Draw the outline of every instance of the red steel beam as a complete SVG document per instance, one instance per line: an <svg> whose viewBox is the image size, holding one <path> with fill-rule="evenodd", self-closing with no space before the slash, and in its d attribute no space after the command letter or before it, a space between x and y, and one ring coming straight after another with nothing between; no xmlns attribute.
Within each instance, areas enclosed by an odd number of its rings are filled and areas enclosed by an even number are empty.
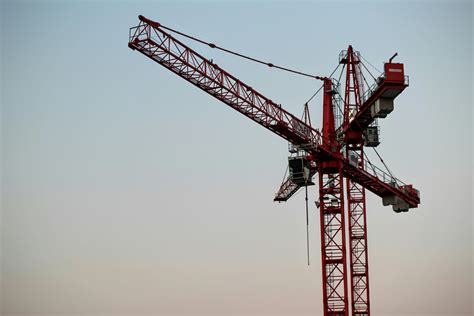
<svg viewBox="0 0 474 316"><path fill-rule="evenodd" d="M376 100L387 95L391 98L395 98L399 94L408 86L408 82L406 78L405 81L400 83L384 80L378 84L371 90L367 91L368 95L366 99L362 102L360 107L357 113L353 119L349 121L347 127L345 128L345 132L350 130L357 131L364 131L375 119L371 114L371 107Z"/></svg>
<svg viewBox="0 0 474 316"><path fill-rule="evenodd" d="M351 165L342 155L329 151L322 146L322 136L320 132L296 117L274 102L199 54L160 28L160 24L140 16L140 24L130 29L130 34L128 46L132 49L138 51L219 100L295 145L303 147L314 158L317 163L324 160L341 159L343 175L362 185L372 192L381 197L392 194L399 197L414 207L419 203L419 198L413 197L398 187L390 184L390 179L383 179Z"/></svg>
<svg viewBox="0 0 474 316"><path fill-rule="evenodd" d="M370 316L370 294L369 281L368 258L367 230L366 211L366 201L365 188L359 184L346 177L346 182L349 231L350 268L351 280L350 284L351 288L351 308L353 316ZM356 153L359 157L357 163L363 167L363 146L358 144L353 145L348 145L348 152Z"/></svg>
<svg viewBox="0 0 474 316"><path fill-rule="evenodd" d="M136 27L131 29L133 34L129 40L129 47L140 52L206 92L244 115L290 142L297 145L308 144L320 144L320 132L308 125L251 87L227 72L211 61L205 58L178 40L172 37L169 33L162 29L158 23L140 16L141 23Z"/></svg>
<svg viewBox="0 0 474 316"><path fill-rule="evenodd" d="M321 247L323 299L323 308L324 316L334 315L347 316L349 311L348 304L347 281L345 222L343 184L342 172L339 161L332 161L321 164L318 171L319 181L319 196ZM331 164L332 168L325 166Z"/></svg>
<svg viewBox="0 0 474 316"><path fill-rule="evenodd" d="M365 190L363 186L354 181L346 177L346 191L348 215L349 242L350 283L351 297L350 304L352 316L370 316L370 298L368 266L367 228L366 223L366 207ZM362 86L363 80L360 67L360 57L358 53L353 51L352 46L349 46L346 57L340 61L346 64L346 78L344 102L344 126L349 126L352 113L356 116L361 110ZM363 143L363 137L361 131L357 131L346 129L345 140L346 138L346 157L349 161L353 161L358 168L364 169Z"/></svg>

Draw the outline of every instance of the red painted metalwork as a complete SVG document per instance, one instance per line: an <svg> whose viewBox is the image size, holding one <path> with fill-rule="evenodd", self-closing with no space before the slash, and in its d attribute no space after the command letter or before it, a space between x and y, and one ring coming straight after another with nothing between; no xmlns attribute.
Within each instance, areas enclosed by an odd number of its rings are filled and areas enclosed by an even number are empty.
<svg viewBox="0 0 474 316"><path fill-rule="evenodd" d="M340 160L330 159L319 162L318 174L319 178L319 197L322 263L323 295L323 307L324 315L348 315L349 310L348 306L346 260L346 236L345 232L346 226L345 220L343 186L343 175ZM331 79L325 77L323 88L324 92L323 97L323 142L322 147L331 152L339 152L339 147L336 139L333 103L333 96L335 92L332 85Z"/></svg>
<svg viewBox="0 0 474 316"><path fill-rule="evenodd" d="M403 83L405 79L404 73L404 69L403 64L399 63L394 63L388 62L390 63L385 63L384 68L385 77L385 81L389 82L398 83Z"/></svg>
<svg viewBox="0 0 474 316"><path fill-rule="evenodd" d="M353 166L340 154L331 152L321 146L321 133L285 110L283 108L239 80L212 62L185 45L160 28L160 24L139 15L140 24L130 29L128 46L132 49L138 51L219 100L312 155L316 161L324 159L341 159L343 175L362 185L367 189L379 196L394 195L407 202L410 206L415 207L419 204L419 197L411 190L402 189L406 184L378 169L373 168L364 170Z"/></svg>
<svg viewBox="0 0 474 316"><path fill-rule="evenodd" d="M349 46L346 55L341 56L340 63L346 64L346 82L345 87L344 110L344 117L343 122L344 126L348 126L350 121L355 115L359 109L361 96L360 95L359 83L362 81L361 76L360 69L358 66L360 62L358 52L354 52L352 46ZM347 132L345 136L348 136Z"/></svg>
<svg viewBox="0 0 474 316"><path fill-rule="evenodd" d="M279 105L275 103L221 68L216 64L202 56L176 39L159 27L159 24L140 16L141 24L131 29L129 47L142 53L203 90L246 116L292 143L298 145L320 143L320 135L319 131L306 124L295 116L285 110Z"/></svg>
<svg viewBox="0 0 474 316"><path fill-rule="evenodd" d="M275 193L274 201L280 202L284 202L286 201L298 191L302 186L295 183L288 177L281 185L276 194ZM310 179L311 178L316 174L317 170L316 168L312 168L311 171Z"/></svg>
<svg viewBox="0 0 474 316"><path fill-rule="evenodd" d="M363 186L355 182L349 178L346 178L346 189L348 216L350 255L351 315L370 315L370 308L368 264L367 233L366 218L366 207L365 190ZM355 166L364 169L363 145L362 130L347 129L351 122L360 110L361 104L361 95L363 92L360 85L363 81L361 73L359 52L354 52L352 46L349 46L347 53L339 62L346 64L346 76L344 116L344 125L346 133L346 158Z"/></svg>
<svg viewBox="0 0 474 316"><path fill-rule="evenodd" d="M323 87L324 92L323 97L323 126L322 130L323 136L323 141L322 146L327 150L331 152L338 152L339 150L338 142L336 140L336 136L335 119L332 98L336 92L333 88L331 79L325 77Z"/></svg>
<svg viewBox="0 0 474 316"><path fill-rule="evenodd" d="M321 163L318 170L319 182L319 199L321 236L323 295L323 306L324 316L335 315L348 315L348 306L346 260L344 199L343 190L343 179L341 167L339 161L334 160Z"/></svg>
<svg viewBox="0 0 474 316"><path fill-rule="evenodd" d="M351 284L351 305L352 315L370 315L370 296L369 283L368 260L367 230L366 213L366 205L365 190L363 186L347 178L346 181L349 230L350 260ZM363 166L364 161L363 156L363 144L349 144L346 151L350 154L357 154L355 163Z"/></svg>
<svg viewBox="0 0 474 316"><path fill-rule="evenodd" d="M403 64L385 63L385 73L365 95L360 89L362 83L358 55L350 45L348 51L341 55L340 62L347 65L343 133L346 148L345 155L341 151L341 145L336 139L332 101L334 92L330 78L325 78L298 73L324 81L323 116L323 130L322 134L311 126L308 108L305 107L304 120L299 119L272 101L173 37L158 23L139 15L140 24L130 29L129 47L140 52L169 70L291 143L298 152L306 152L308 160L312 161L311 176L318 172L319 179L322 264L324 307L324 315L349 315L346 270L346 249L343 177L347 179L347 195L349 220L349 240L351 248L351 306L353 315L370 315L369 305L365 188L383 198L388 197L387 202L394 196L410 207L417 207L420 202L419 191L371 165L368 169L363 157L362 131L373 122L371 107L378 98L395 98L408 84L407 78L403 75ZM301 186L288 179L283 183L275 197L274 201L285 201L295 193ZM350 153L354 153L359 157L354 160L350 159ZM233 52L232 53L249 59L255 60ZM296 72L282 67L278 67L284 70ZM211 48L216 45L207 43Z"/></svg>
<svg viewBox="0 0 474 316"><path fill-rule="evenodd" d="M361 98L361 102L358 110L353 119L349 121L347 125L345 125L345 132L350 131L363 131L375 120L371 112L371 108L376 100L382 98L389 98L393 99L401 93L408 86L409 80L408 76L405 76L403 70L403 65L392 63L386 63L384 67L385 73L375 81L373 85L367 89ZM397 70L396 75L393 75L394 71L392 70Z"/></svg>

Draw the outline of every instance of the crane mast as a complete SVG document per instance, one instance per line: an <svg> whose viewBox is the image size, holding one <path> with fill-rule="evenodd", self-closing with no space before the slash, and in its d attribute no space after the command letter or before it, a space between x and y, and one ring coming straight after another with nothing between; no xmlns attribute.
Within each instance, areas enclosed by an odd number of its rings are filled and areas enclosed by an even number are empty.
<svg viewBox="0 0 474 316"><path fill-rule="evenodd" d="M365 190L363 186L353 181L349 178L346 178L346 190L349 227L350 271L351 307L352 315L370 315L369 275L368 269L367 231L366 218L366 207ZM360 58L359 53L354 51L351 45L348 50L342 54L339 62L345 65L346 72L346 76L344 100L344 118L342 127L347 127L353 120L354 115L359 112L361 104L362 84L363 83L360 66ZM364 138L361 130L346 130L344 136L346 159L352 162L360 168L364 170Z"/></svg>
<svg viewBox="0 0 474 316"><path fill-rule="evenodd" d="M318 164L319 202L320 213L321 257L322 263L323 309L326 315L347 315L349 310L348 305L346 248L346 226L344 205L343 174L341 159L331 158L321 160ZM329 78L324 80L323 87L323 142L322 147L333 153L338 153L340 150L340 145L336 139L336 134L333 101L333 97L336 93L335 87L332 86L332 82Z"/></svg>
<svg viewBox="0 0 474 316"><path fill-rule="evenodd" d="M367 162L364 158L364 146L374 147L378 145L378 127L374 125L377 118L385 118L393 109L393 99L409 85L403 73L403 64L392 63L392 58L384 67L385 72L364 92L358 52L353 51L351 46L341 53L339 62L346 67L346 77L343 122L339 127L335 126L334 102L337 89L334 79L323 77L313 77L323 81L323 127L321 131L312 127L309 118L309 112L305 112L305 120L301 120L271 100L172 36L165 26L139 15L140 24L130 29L128 47L141 53L262 126L288 141L299 156L289 158L290 176L283 182L273 201L285 202L302 187L314 184L311 179L318 174L319 197L316 203L320 211L320 225L324 315L357 315L370 315L365 194L366 189L381 197L384 205L392 205L395 212L406 211L410 208L416 208L420 202L419 192L410 185L406 185L398 179ZM350 294L350 304L348 293L345 204L346 199L349 220ZM344 177L346 181L346 198L344 194ZM216 46L209 43L210 48Z"/></svg>

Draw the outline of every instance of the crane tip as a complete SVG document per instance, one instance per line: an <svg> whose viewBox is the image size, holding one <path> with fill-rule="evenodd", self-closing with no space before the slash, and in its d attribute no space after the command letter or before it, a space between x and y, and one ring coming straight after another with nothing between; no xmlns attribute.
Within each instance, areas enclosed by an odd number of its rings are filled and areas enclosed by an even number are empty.
<svg viewBox="0 0 474 316"><path fill-rule="evenodd" d="M138 17L140 21L141 21L150 25L154 27L160 27L161 25L160 23L153 21L147 18L142 15L139 15Z"/></svg>

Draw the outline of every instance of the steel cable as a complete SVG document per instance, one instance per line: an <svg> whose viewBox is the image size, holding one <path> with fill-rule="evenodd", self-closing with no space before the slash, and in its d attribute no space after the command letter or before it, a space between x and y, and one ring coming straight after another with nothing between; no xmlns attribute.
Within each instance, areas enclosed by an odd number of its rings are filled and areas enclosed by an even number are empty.
<svg viewBox="0 0 474 316"><path fill-rule="evenodd" d="M169 31L180 35L200 43L208 46L225 52L251 61L265 65L272 68L277 68L277 69L308 77L319 80L323 80L323 77L318 76L306 73L300 71L285 67L274 64L270 62L266 62L262 60L242 54L232 50L221 47L213 43L207 42L192 36L173 29L161 24L158 26Z"/></svg>

